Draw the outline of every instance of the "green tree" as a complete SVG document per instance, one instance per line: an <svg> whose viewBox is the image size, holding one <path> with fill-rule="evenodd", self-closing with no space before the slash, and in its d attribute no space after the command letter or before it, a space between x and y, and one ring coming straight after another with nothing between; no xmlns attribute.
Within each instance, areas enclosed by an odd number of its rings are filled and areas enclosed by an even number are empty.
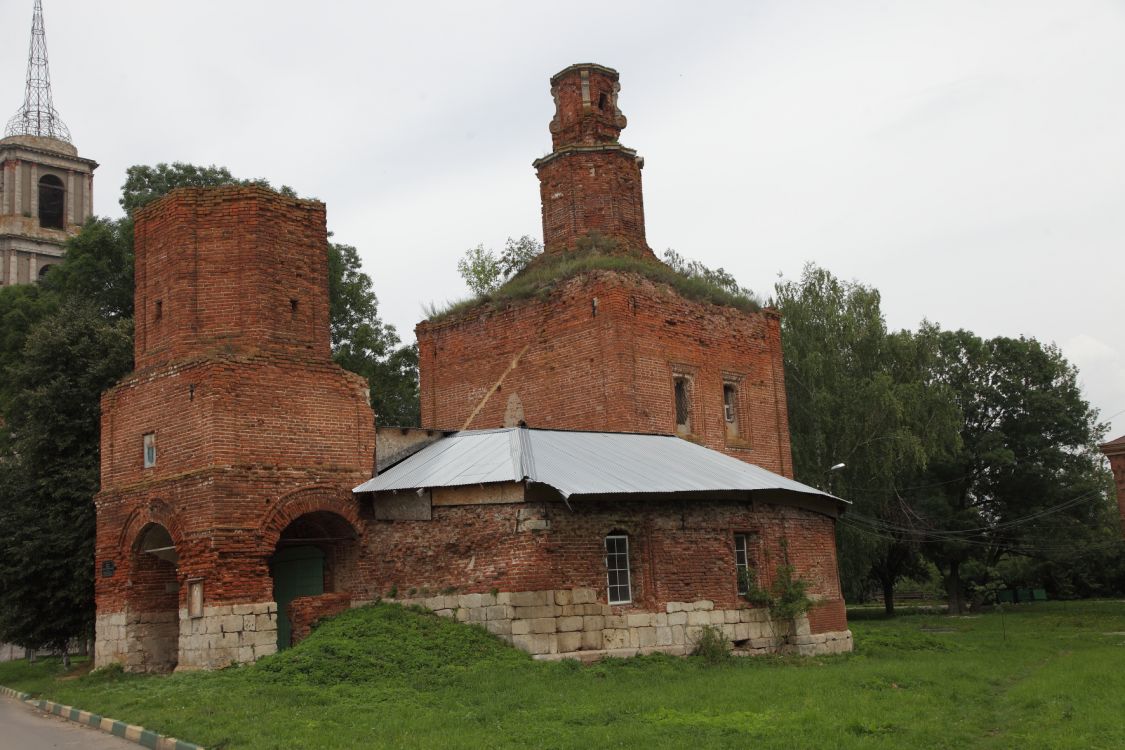
<svg viewBox="0 0 1125 750"><path fill-rule="evenodd" d="M527 234L517 239L507 238L503 252L499 253L481 244L467 250L457 264L458 271L474 296L481 297L489 295L528 266L543 250L542 244Z"/></svg>
<svg viewBox="0 0 1125 750"><path fill-rule="evenodd" d="M64 262L51 268L40 284L46 293L62 297L70 297L87 300L94 304L106 319L132 318L134 301L133 288L134 271L133 252L133 225L130 219L115 220L93 217L87 221L79 234L68 241Z"/></svg>
<svg viewBox="0 0 1125 750"><path fill-rule="evenodd" d="M419 425L418 359L416 346L400 346L400 340L394 327L381 321L378 316L377 300L370 277L362 272L358 252L353 246L332 243L329 247L329 283L331 339L334 360L343 367L367 378L371 391L372 404L380 423L407 426Z"/></svg>
<svg viewBox="0 0 1125 750"><path fill-rule="evenodd" d="M895 581L917 569L919 540L909 527L909 492L932 457L950 449L957 437L957 415L950 396L927 381L928 363L934 354L909 332L889 334L882 316L879 291L858 283L841 281L824 269L809 264L798 281L779 281L775 286L775 303L782 313L782 334L794 469L796 479L830 491L855 503L837 528L841 581L849 598L863 596L873 579L882 587L887 614L893 614ZM869 520L866 526L846 523L849 515ZM844 462L844 470L830 473L831 467Z"/></svg>
<svg viewBox="0 0 1125 750"><path fill-rule="evenodd" d="M5 372L20 361L28 336L33 326L57 308L57 299L51 295L44 295L39 286L28 284L0 288L0 426L2 426L18 388L10 377L3 376Z"/></svg>
<svg viewBox="0 0 1125 750"><path fill-rule="evenodd" d="M1086 551L1095 552L1119 545L1104 533L1112 507L1107 476L1096 447L1106 430L1080 391L1076 369L1067 362L1057 347L1024 337L983 339L967 331L924 331L935 343L939 352L933 379L953 392L962 416L959 449L929 466L930 488L917 507L932 529L926 551L945 575L951 613L963 611L967 586L963 575L967 564L979 571L989 571L1006 558L1021 557L1056 565L1065 560L1071 564Z"/></svg>
<svg viewBox="0 0 1125 750"><path fill-rule="evenodd" d="M154 166L146 165L135 165L127 169L126 180L122 187L122 195L119 201L127 216L132 216L135 210L179 187L211 187L229 185L256 185L272 189L270 182L262 178L252 179L236 179L226 167L193 165L188 163L175 162L171 164L159 163ZM287 186L282 186L277 192L295 198L297 193Z"/></svg>
<svg viewBox="0 0 1125 750"><path fill-rule="evenodd" d="M74 636L92 632L93 610L94 509L91 500L98 487L99 456L98 447L99 395L132 368L132 335L130 319L106 320L94 304L72 299L31 328L19 362L10 367L5 376L12 381L15 394L6 417L12 447L0 457L0 639L32 648L64 649Z"/></svg>

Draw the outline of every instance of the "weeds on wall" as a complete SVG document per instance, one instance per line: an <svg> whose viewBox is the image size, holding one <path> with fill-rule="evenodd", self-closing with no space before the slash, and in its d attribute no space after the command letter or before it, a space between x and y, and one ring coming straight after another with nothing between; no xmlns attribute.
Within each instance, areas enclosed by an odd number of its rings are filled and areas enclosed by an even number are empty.
<svg viewBox="0 0 1125 750"><path fill-rule="evenodd" d="M647 255L623 252L614 239L593 232L578 240L575 251L551 256L541 255L510 280L492 292L441 306L431 304L423 307L429 322L438 322L487 303L501 304L546 295L558 285L578 275L599 271L633 274L671 287L685 298L755 312L761 309L759 302L744 292L735 293L704 276L689 275Z"/></svg>
<svg viewBox="0 0 1125 750"><path fill-rule="evenodd" d="M796 575L795 569L789 560L787 539L781 538L780 543L783 563L777 567L773 580L768 588L761 585L753 568L748 568L742 572L743 596L749 602L757 606L764 606L769 609L771 620L789 623L808 612L813 602L807 595L809 582Z"/></svg>

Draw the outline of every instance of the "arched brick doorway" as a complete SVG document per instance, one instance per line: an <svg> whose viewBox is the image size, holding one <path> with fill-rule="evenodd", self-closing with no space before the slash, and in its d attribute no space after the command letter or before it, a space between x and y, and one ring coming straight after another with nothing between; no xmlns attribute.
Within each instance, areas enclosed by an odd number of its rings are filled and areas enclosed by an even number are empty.
<svg viewBox="0 0 1125 750"><path fill-rule="evenodd" d="M295 598L350 591L355 579L359 547L357 531L350 521L331 511L318 510L302 514L290 522L282 531L270 560L270 574L273 581L273 596L278 608L278 649L286 649L291 643L292 625L287 607Z"/></svg>
<svg viewBox="0 0 1125 750"><path fill-rule="evenodd" d="M137 535L132 546L130 584L126 593L127 608L126 623L128 647L125 667L130 671L155 672L170 672L177 666L179 651L179 605L178 554L171 535L164 525L153 522L144 526Z"/></svg>

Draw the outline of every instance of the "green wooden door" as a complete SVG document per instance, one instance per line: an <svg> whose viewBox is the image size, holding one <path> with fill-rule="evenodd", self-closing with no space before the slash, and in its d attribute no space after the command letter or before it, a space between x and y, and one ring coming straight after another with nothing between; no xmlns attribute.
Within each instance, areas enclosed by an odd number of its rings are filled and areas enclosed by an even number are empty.
<svg viewBox="0 0 1125 750"><path fill-rule="evenodd" d="M292 630L287 611L288 604L298 597L324 594L324 552L313 545L286 548L276 553L271 560L274 599L278 608L278 650L289 648Z"/></svg>

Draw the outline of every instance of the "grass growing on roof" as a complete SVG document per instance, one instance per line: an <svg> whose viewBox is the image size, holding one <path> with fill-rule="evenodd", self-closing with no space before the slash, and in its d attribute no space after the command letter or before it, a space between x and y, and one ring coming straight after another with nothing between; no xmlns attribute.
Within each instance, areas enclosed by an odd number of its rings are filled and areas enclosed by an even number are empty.
<svg viewBox="0 0 1125 750"><path fill-rule="evenodd" d="M303 644L253 665L208 673L144 676L97 672L77 679L60 679L58 661L0 664L0 684L41 693L46 697L206 745L237 749L393 747L434 748L682 748L1115 748L1125 746L1121 708L1125 691L1125 603L1117 601L1024 604L1006 611L1006 641L999 614L968 617L925 615L853 623L858 650L850 655L815 658L738 658L711 665L702 659L656 656L591 664L535 662L474 627L386 603L348 612L322 625Z"/></svg>
<svg viewBox="0 0 1125 750"><path fill-rule="evenodd" d="M737 308L744 311L756 312L762 308L756 299L746 294L735 293L701 277L686 275L653 258L622 254L607 254L594 248L550 256L541 255L525 269L491 293L450 303L443 307L429 306L425 312L430 322L438 322L488 303L497 305L545 295L562 283L579 275L601 271L632 274L670 286L687 299Z"/></svg>

